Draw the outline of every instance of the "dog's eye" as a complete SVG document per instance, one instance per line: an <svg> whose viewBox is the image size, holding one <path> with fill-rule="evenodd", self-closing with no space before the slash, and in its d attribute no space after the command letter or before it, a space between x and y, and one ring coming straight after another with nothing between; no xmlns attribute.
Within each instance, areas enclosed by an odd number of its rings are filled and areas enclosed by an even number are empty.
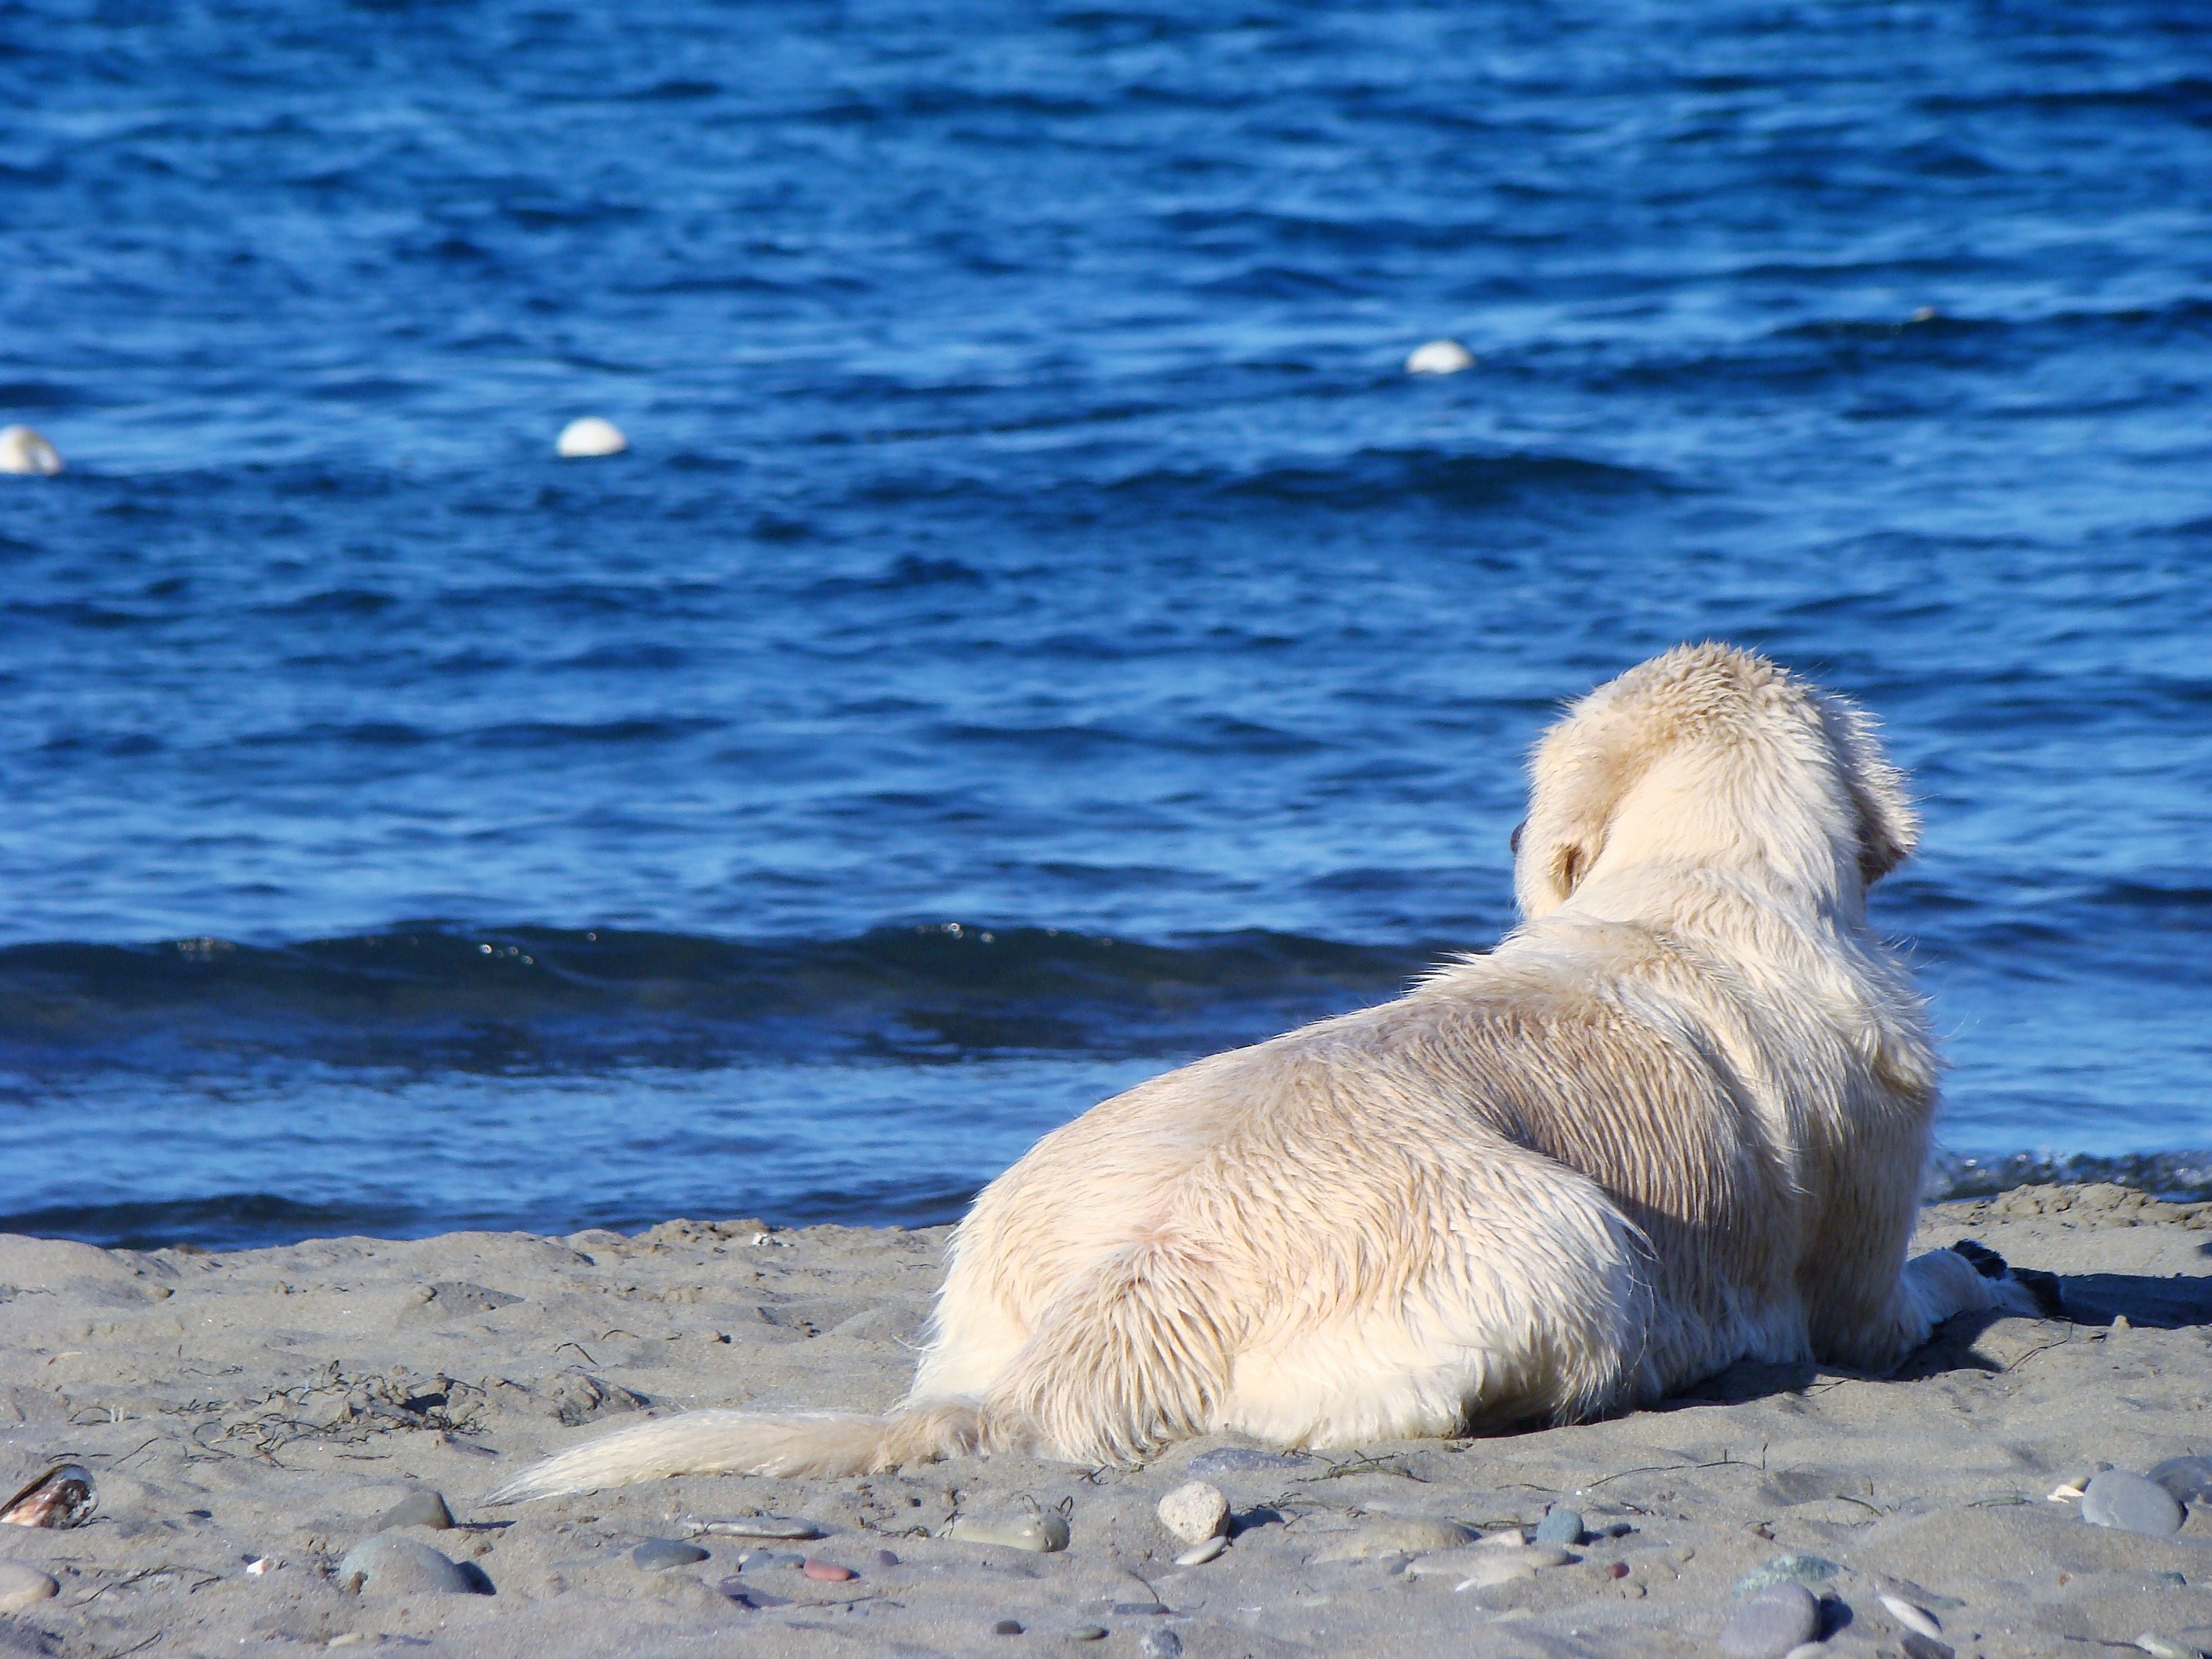
<svg viewBox="0 0 2212 1659"><path fill-rule="evenodd" d="M1509 845L1510 852L1516 855L1520 850L1522 835L1526 823L1525 819L1515 826L1509 838Z"/></svg>

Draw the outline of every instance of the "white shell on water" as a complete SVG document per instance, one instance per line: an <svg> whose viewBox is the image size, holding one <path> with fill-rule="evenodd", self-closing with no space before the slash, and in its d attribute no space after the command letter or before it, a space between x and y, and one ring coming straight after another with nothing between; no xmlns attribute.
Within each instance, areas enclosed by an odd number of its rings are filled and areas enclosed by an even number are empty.
<svg viewBox="0 0 2212 1659"><path fill-rule="evenodd" d="M963 1517L955 1520L946 1535L957 1541L998 1546L1038 1553L1053 1553L1066 1549L1071 1537L1066 1522L1056 1514L1036 1514L1008 1518L990 1519Z"/></svg>
<svg viewBox="0 0 2212 1659"><path fill-rule="evenodd" d="M561 457L574 459L606 456L622 453L629 447L626 437L613 422L599 416L585 416L571 422L558 436L556 451Z"/></svg>
<svg viewBox="0 0 2212 1659"><path fill-rule="evenodd" d="M1216 1559L1228 1549L1230 1540L1224 1535L1218 1534L1207 1539L1175 1558L1175 1565L1189 1566L1206 1564Z"/></svg>
<svg viewBox="0 0 2212 1659"><path fill-rule="evenodd" d="M1404 369L1407 374L1426 375L1446 375L1461 372L1473 367L1476 360L1464 345L1454 339L1442 338L1425 343L1412 352L1405 362Z"/></svg>
<svg viewBox="0 0 2212 1659"><path fill-rule="evenodd" d="M0 473L51 476L64 471L64 463L52 443L41 434L29 426L18 424L0 428Z"/></svg>

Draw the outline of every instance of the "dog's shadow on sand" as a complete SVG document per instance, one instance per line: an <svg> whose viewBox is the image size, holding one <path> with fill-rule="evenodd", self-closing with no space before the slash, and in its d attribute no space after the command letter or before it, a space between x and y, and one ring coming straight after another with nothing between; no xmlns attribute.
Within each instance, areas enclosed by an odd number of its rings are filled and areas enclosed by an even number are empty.
<svg viewBox="0 0 2212 1659"><path fill-rule="evenodd" d="M1910 1382L1965 1370L1996 1373L2009 1370L2030 1353L2094 1329L2110 1329L2119 1317L2137 1328L2172 1329L2212 1326L2212 1278L2164 1278L2114 1273L2088 1273L2057 1276L2064 1318L2028 1323L2018 1316L1984 1312L1958 1316L1938 1328L1931 1340L1908 1357L1886 1380ZM1715 1404L1738 1404L1782 1394L1802 1394L1823 1382L1859 1374L1806 1364L1771 1364L1744 1360L1661 1404L1658 1410ZM1992 1334L1992 1328L2008 1321L2026 1328Z"/></svg>

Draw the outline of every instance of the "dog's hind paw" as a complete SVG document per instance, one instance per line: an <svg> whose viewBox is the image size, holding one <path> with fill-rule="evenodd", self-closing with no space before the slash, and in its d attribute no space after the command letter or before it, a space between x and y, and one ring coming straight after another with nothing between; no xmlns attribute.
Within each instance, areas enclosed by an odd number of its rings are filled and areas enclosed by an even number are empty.
<svg viewBox="0 0 2212 1659"><path fill-rule="evenodd" d="M1966 1259L1982 1277L1993 1279L2003 1278L2009 1269L2004 1258L1996 1251L1973 1239L1961 1238L1950 1246L1951 1250Z"/></svg>

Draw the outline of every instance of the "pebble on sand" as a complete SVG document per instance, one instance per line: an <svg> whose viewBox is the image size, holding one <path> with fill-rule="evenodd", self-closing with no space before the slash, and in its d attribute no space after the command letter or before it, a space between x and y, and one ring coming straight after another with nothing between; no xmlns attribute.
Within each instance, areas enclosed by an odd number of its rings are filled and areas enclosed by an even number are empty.
<svg viewBox="0 0 2212 1659"><path fill-rule="evenodd" d="M2184 1505L2212 1500L2212 1459L2198 1456L2181 1456L2166 1460L2149 1469L2147 1478L2163 1487Z"/></svg>
<svg viewBox="0 0 2212 1659"><path fill-rule="evenodd" d="M694 1564L709 1559L709 1552L693 1544L672 1539L652 1538L643 1540L631 1552L634 1563L641 1570L657 1571Z"/></svg>
<svg viewBox="0 0 2212 1659"><path fill-rule="evenodd" d="M1038 1513L1007 1518L962 1517L953 1522L947 1535L956 1541L1005 1547L1037 1553L1054 1553L1067 1549L1071 1536L1066 1520L1055 1514Z"/></svg>
<svg viewBox="0 0 2212 1659"><path fill-rule="evenodd" d="M1083 1625L1073 1627L1067 1632L1068 1639L1081 1642L1103 1640L1109 1633L1106 1627L1095 1625Z"/></svg>
<svg viewBox="0 0 2212 1659"><path fill-rule="evenodd" d="M1932 1613L1901 1598L1887 1593L1881 1593L1878 1598L1887 1611L1903 1626L1931 1638L1941 1638L1941 1626Z"/></svg>
<svg viewBox="0 0 2212 1659"><path fill-rule="evenodd" d="M17 1613L58 1594L58 1583L54 1577L24 1563L0 1560L0 1613Z"/></svg>
<svg viewBox="0 0 2212 1659"><path fill-rule="evenodd" d="M1217 1559L1229 1548L1229 1540L1225 1534L1217 1534L1178 1554L1175 1559L1175 1565L1191 1566L1206 1564Z"/></svg>
<svg viewBox="0 0 2212 1659"><path fill-rule="evenodd" d="M1139 1651L1148 1659L1178 1659L1183 1650L1183 1644L1179 1636L1171 1629L1158 1628L1146 1632L1139 1643Z"/></svg>
<svg viewBox="0 0 2212 1659"><path fill-rule="evenodd" d="M811 1522L785 1517L763 1516L688 1522L685 1529L695 1535L702 1534L720 1536L787 1540L811 1540L823 1536L821 1527Z"/></svg>
<svg viewBox="0 0 2212 1659"><path fill-rule="evenodd" d="M374 1525L378 1532L403 1527L419 1526L436 1530L452 1529L455 1523L442 1494L434 1490L424 1489L408 1493L379 1516Z"/></svg>
<svg viewBox="0 0 2212 1659"><path fill-rule="evenodd" d="M1806 1585L1824 1583L1841 1571L1838 1564L1818 1556L1794 1553L1780 1556L1744 1576L1737 1583L1733 1593L1738 1598L1755 1594L1777 1584L1790 1583Z"/></svg>
<svg viewBox="0 0 2212 1659"><path fill-rule="evenodd" d="M1463 344L1454 339L1442 338L1425 343L1414 349L1405 361L1404 369L1407 374L1423 375L1446 375L1461 372L1473 366L1476 360Z"/></svg>
<svg viewBox="0 0 2212 1659"><path fill-rule="evenodd" d="M1192 1480L1169 1492L1157 1504L1157 1516L1167 1530L1188 1544L1196 1545L1227 1532L1231 1508L1223 1492L1204 1480Z"/></svg>
<svg viewBox="0 0 2212 1659"><path fill-rule="evenodd" d="M1534 1535L1537 1542L1571 1547L1582 1542L1584 1530L1584 1517L1577 1511L1570 1508L1555 1507L1549 1510L1535 1529Z"/></svg>
<svg viewBox="0 0 2212 1659"><path fill-rule="evenodd" d="M2154 1632L2144 1632L2133 1638L2133 1645L2141 1650L2152 1656L2152 1659L2202 1659L2202 1650L2194 1645Z"/></svg>
<svg viewBox="0 0 2212 1659"><path fill-rule="evenodd" d="M562 458L586 458L607 456L622 453L629 447L625 434L611 422L599 416L585 416L571 422L561 433L556 441L556 453Z"/></svg>
<svg viewBox="0 0 2212 1659"><path fill-rule="evenodd" d="M1819 1601L1802 1583L1784 1582L1765 1587L1740 1606L1721 1632L1720 1646L1727 1659L1778 1659L1818 1635L1820 1620Z"/></svg>
<svg viewBox="0 0 2212 1659"><path fill-rule="evenodd" d="M18 424L0 428L0 473L49 476L63 471L64 465L57 450L43 434L29 426Z"/></svg>
<svg viewBox="0 0 2212 1659"><path fill-rule="evenodd" d="M842 1565L810 1558L804 1561L800 1569L805 1577L811 1580L827 1583L842 1583L854 1579L857 1576L853 1571Z"/></svg>
<svg viewBox="0 0 2212 1659"><path fill-rule="evenodd" d="M2182 1505L2165 1486L2130 1471L2114 1468L2098 1473L2083 1489L2081 1517L2092 1524L2154 1536L2171 1536L2179 1531L2185 1519Z"/></svg>
<svg viewBox="0 0 2212 1659"><path fill-rule="evenodd" d="M1017 1620L1003 1619L995 1622L992 1627L992 1633L1005 1636L1023 1634L1024 1627Z"/></svg>
<svg viewBox="0 0 2212 1659"><path fill-rule="evenodd" d="M895 1567L899 1565L899 1557L890 1550L879 1548L874 1552L873 1561L877 1566L885 1568Z"/></svg>
<svg viewBox="0 0 2212 1659"><path fill-rule="evenodd" d="M340 1561L335 1576L341 1585L357 1579L363 1594L476 1594L480 1584L458 1564L438 1551L413 1539L381 1532L355 1547Z"/></svg>

